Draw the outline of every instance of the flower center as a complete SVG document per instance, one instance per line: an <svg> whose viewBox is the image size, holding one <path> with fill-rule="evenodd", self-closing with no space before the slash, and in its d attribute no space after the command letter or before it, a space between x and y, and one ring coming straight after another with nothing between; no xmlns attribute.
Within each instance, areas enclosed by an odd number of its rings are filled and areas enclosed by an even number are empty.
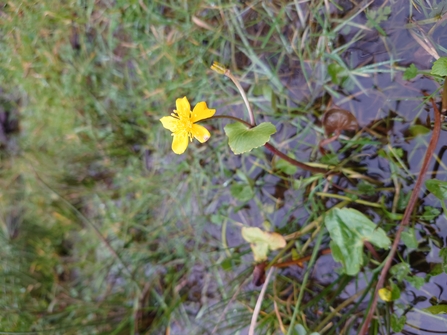
<svg viewBox="0 0 447 335"><path fill-rule="evenodd" d="M187 132L188 136L192 142L193 137L192 130L193 123L190 118L191 117L184 118L180 117L179 119L181 123L181 126L178 128L181 128L181 130Z"/></svg>

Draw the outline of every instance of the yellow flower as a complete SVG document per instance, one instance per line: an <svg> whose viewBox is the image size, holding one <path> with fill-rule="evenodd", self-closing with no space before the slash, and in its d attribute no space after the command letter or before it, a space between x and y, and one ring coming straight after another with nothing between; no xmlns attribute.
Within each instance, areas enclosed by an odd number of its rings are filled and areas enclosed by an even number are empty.
<svg viewBox="0 0 447 335"><path fill-rule="evenodd" d="M392 293L389 289L385 288L380 288L378 292L379 297L384 301L389 302L393 300L392 297Z"/></svg>
<svg viewBox="0 0 447 335"><path fill-rule="evenodd" d="M206 142L210 137L210 133L205 127L195 124L198 121L212 117L215 113L215 109L209 109L205 102L199 102L194 108L192 112L191 111L190 103L186 97L176 99L176 109L170 116L162 117L160 120L163 125L163 127L171 131L173 136L172 149L176 154L183 154L188 145L188 139L192 142L193 137L202 143Z"/></svg>

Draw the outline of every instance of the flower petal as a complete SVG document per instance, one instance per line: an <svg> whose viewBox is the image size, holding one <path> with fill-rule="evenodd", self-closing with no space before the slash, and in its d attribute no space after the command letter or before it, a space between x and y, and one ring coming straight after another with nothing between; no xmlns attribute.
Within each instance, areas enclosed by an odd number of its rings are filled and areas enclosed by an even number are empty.
<svg viewBox="0 0 447 335"><path fill-rule="evenodd" d="M187 98L185 97L184 97L176 100L176 108L177 108L175 112L179 115L180 118L190 118L190 114L191 110L190 104Z"/></svg>
<svg viewBox="0 0 447 335"><path fill-rule="evenodd" d="M203 143L205 142L210 138L210 134L208 130L204 127L200 125L194 124L193 123L191 131L195 139L196 138L199 142Z"/></svg>
<svg viewBox="0 0 447 335"><path fill-rule="evenodd" d="M179 133L174 133L173 136L172 149L176 154L180 154L184 153L188 145L188 140L189 140L187 132L181 132Z"/></svg>
<svg viewBox="0 0 447 335"><path fill-rule="evenodd" d="M171 132L175 132L177 130L179 126L180 120L171 116L165 116L160 119L161 123L162 123L163 127L171 131Z"/></svg>
<svg viewBox="0 0 447 335"><path fill-rule="evenodd" d="M203 119L209 118L210 117L214 115L216 111L215 109L209 109L207 106L206 102L199 102L194 108L192 113L191 120L194 123Z"/></svg>

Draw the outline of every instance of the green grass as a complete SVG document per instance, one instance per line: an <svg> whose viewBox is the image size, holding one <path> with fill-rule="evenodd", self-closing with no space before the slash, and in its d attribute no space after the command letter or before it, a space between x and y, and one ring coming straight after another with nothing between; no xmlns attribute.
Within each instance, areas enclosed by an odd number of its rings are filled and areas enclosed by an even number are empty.
<svg viewBox="0 0 447 335"><path fill-rule="evenodd" d="M407 29L394 26L383 7L392 6L392 17L416 16L418 20L429 20L440 13L420 0L406 7L398 4L369 8L367 18L361 5L342 5L329 1L286 1L242 3L238 1L109 1L105 0L33 1L7 1L1 9L0 70L0 105L20 126L10 130L1 150L0 237L0 333L70 334L245 334L259 291L248 284L253 266L251 251L240 235L240 225L261 226L266 221L281 235L293 234L315 221L339 201L333 194L383 204L383 208L356 205L392 236L398 222L385 215L385 211L402 213L417 166L414 161L429 140L420 136L404 138L401 129L426 120L418 79L432 92L439 86L435 81L421 78L406 82L399 78L412 61L419 70L427 70L413 54L420 49L417 42L400 43ZM209 70L213 60L225 64L237 76L248 93L258 121L268 120L277 124L279 131L272 139L273 145L303 161L323 162L317 144L324 137L321 123L317 121L331 102L351 111L361 123L376 131L376 136L365 132L353 141L343 138L345 145L333 158L346 170L331 181L348 191L327 188L327 181L301 172L289 176L275 169L275 162L262 148L240 156L234 156L228 147L221 119L205 123L213 135L206 145L191 144L183 156L172 154L170 133L162 128L158 118L171 114L177 98L187 96L192 105L204 100L219 113L246 118L243 102L230 80ZM347 277L333 270L325 274L325 281L312 275L320 260L312 263L309 271L297 269L276 270L264 300L258 322L258 334L295 334L290 323L327 334L347 334L357 330L367 308L377 265L366 252L368 276ZM283 260L296 253L310 254L320 235L322 248L329 247L329 234L312 230L293 241ZM426 226L436 224L436 220L417 221L424 211L421 205L412 222L424 247L436 239L425 233ZM376 38L383 51L377 58L356 54L363 41ZM230 186L236 184L252 186L254 198L246 204L230 194ZM379 310L384 316L371 333L386 335L391 311L384 302ZM365 174L385 184L375 188L377 197L366 195L372 186L362 179ZM366 293L349 302L350 292L366 287ZM394 311L399 317L409 304L404 298ZM396 127L397 138L382 130L390 124ZM402 252L399 259L409 262L409 253ZM443 49L435 38L434 47L440 54ZM347 304L340 311L333 311L346 300ZM329 149L338 150L341 146L335 142ZM437 178L444 178L443 164ZM439 34L441 23L433 33Z"/></svg>

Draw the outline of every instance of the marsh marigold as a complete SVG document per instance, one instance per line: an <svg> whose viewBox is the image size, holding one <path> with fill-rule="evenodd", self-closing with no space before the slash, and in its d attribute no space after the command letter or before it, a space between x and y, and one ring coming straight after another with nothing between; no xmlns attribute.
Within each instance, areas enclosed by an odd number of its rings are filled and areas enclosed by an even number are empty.
<svg viewBox="0 0 447 335"><path fill-rule="evenodd" d="M176 154L183 154L188 145L188 140L192 142L193 137L202 143L206 142L210 137L209 131L204 127L195 123L201 120L212 117L215 113L215 109L209 109L205 102L199 102L191 112L190 104L187 98L183 97L176 100L176 110L169 116L162 117L160 120L163 125L163 127L171 131L173 136L172 149Z"/></svg>

